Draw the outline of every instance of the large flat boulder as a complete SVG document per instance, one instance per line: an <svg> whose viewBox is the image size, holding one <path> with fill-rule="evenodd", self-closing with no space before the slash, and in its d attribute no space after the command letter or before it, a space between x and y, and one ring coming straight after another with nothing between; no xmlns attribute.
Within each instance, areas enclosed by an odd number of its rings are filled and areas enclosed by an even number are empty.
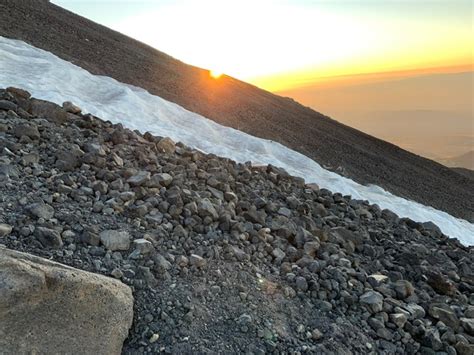
<svg viewBox="0 0 474 355"><path fill-rule="evenodd" d="M130 288L117 280L76 269L29 254L13 251L0 246L0 353L72 354L76 353L93 354L120 354L123 342L127 336L133 317L133 296Z"/></svg>

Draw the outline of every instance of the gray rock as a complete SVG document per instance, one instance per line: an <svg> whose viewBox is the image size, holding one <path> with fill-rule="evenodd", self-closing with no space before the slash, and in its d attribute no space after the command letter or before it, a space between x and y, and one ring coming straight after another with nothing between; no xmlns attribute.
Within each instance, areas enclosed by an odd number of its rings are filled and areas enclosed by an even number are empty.
<svg viewBox="0 0 474 355"><path fill-rule="evenodd" d="M279 260L283 260L285 258L286 254L279 248L275 248L274 250L273 248L272 254L275 258Z"/></svg>
<svg viewBox="0 0 474 355"><path fill-rule="evenodd" d="M474 319L472 318L460 318L460 323L464 330L469 334L474 336Z"/></svg>
<svg viewBox="0 0 474 355"><path fill-rule="evenodd" d="M149 181L150 179L150 172L146 171L141 171L127 179L127 182L132 186L139 186L143 185Z"/></svg>
<svg viewBox="0 0 474 355"><path fill-rule="evenodd" d="M367 281L373 288L380 286L382 283L387 282L388 278L388 276L380 274L373 274L368 276Z"/></svg>
<svg viewBox="0 0 474 355"><path fill-rule="evenodd" d="M63 109L59 106L53 103L42 100L36 99L31 99L30 102L29 112L33 115L42 118L44 118L58 124L64 123L68 121L68 113Z"/></svg>
<svg viewBox="0 0 474 355"><path fill-rule="evenodd" d="M163 153L171 154L175 152L176 146L174 141L170 138L167 137L162 139L156 144L158 150Z"/></svg>
<svg viewBox="0 0 474 355"><path fill-rule="evenodd" d="M459 327L459 320L455 313L447 307L444 305L438 305L434 304L436 305L431 305L428 311L429 315L432 317L441 321L448 326L456 331Z"/></svg>
<svg viewBox="0 0 474 355"><path fill-rule="evenodd" d="M161 174L156 174L151 177L149 184L150 187L162 187L160 186L168 187L171 183L173 181L173 177L169 174L165 173L159 173Z"/></svg>
<svg viewBox="0 0 474 355"><path fill-rule="evenodd" d="M103 230L99 235L101 241L104 246L108 249L112 251L124 250L128 250L130 247L130 236L127 231L109 230Z"/></svg>
<svg viewBox="0 0 474 355"><path fill-rule="evenodd" d="M66 150L60 149L56 154L56 159L55 166L60 169L66 171L72 171L81 165L80 157L83 153L81 150L77 149Z"/></svg>
<svg viewBox="0 0 474 355"><path fill-rule="evenodd" d="M130 288L116 280L76 269L35 256L10 250L0 247L0 278L4 287L0 287L0 347L2 353L74 354L78 352L92 354L120 354L125 339L132 324L133 314L133 296Z"/></svg>
<svg viewBox="0 0 474 355"><path fill-rule="evenodd" d="M412 284L409 281L405 280L399 280L394 283L393 284L393 289L394 289L396 293L398 298L403 300L410 296L414 293L414 288Z"/></svg>
<svg viewBox="0 0 474 355"><path fill-rule="evenodd" d="M17 105L14 103L10 101L6 100L0 100L0 110L7 110L5 111L11 110L16 111L17 109Z"/></svg>
<svg viewBox="0 0 474 355"><path fill-rule="evenodd" d="M383 296L379 292L373 291L369 291L360 296L359 301L360 303L364 305L373 313L377 313L382 311L383 307Z"/></svg>
<svg viewBox="0 0 474 355"><path fill-rule="evenodd" d="M288 218L291 216L291 212L288 208L284 207L283 207L279 209L277 213L280 215L284 216Z"/></svg>
<svg viewBox="0 0 474 355"><path fill-rule="evenodd" d="M7 87L6 91L11 94L18 99L28 100L31 96L31 94L27 91L19 88L11 87Z"/></svg>
<svg viewBox="0 0 474 355"><path fill-rule="evenodd" d="M397 327L402 328L403 328L408 319L407 320L407 316L403 313L393 313L395 314L390 314L390 319Z"/></svg>
<svg viewBox="0 0 474 355"><path fill-rule="evenodd" d="M440 338L439 332L436 328L432 328L427 331L422 340L422 343L436 351L441 350L443 346L443 344Z"/></svg>
<svg viewBox="0 0 474 355"><path fill-rule="evenodd" d="M404 308L410 313L411 317L411 319L417 319L424 318L426 313L423 307L422 307L417 304L413 303L409 303L402 308Z"/></svg>
<svg viewBox="0 0 474 355"><path fill-rule="evenodd" d="M323 336L322 332L319 329L315 328L311 333L312 339L315 340L320 340Z"/></svg>
<svg viewBox="0 0 474 355"><path fill-rule="evenodd" d="M459 355L472 355L474 352L474 344L469 344L466 342L462 342L460 341L456 343L454 347Z"/></svg>
<svg viewBox="0 0 474 355"><path fill-rule="evenodd" d="M153 258L153 259L157 266L160 271L163 272L171 269L172 265L171 264L165 257L160 254L156 254Z"/></svg>
<svg viewBox="0 0 474 355"><path fill-rule="evenodd" d="M44 227L36 227L35 231L35 235L36 237L41 243L44 247L48 247L59 248L63 246L63 242L62 240L59 232L53 229L51 229Z"/></svg>
<svg viewBox="0 0 474 355"><path fill-rule="evenodd" d="M145 239L135 239L133 242L135 249L139 251L141 255L142 254L145 255L151 253L154 249L154 248L151 242Z"/></svg>
<svg viewBox="0 0 474 355"><path fill-rule="evenodd" d="M213 205L209 200L205 198L206 199L201 199L198 203L197 207L198 209L198 213L201 217L205 217L207 216L212 217L215 221L218 217L218 214Z"/></svg>
<svg viewBox="0 0 474 355"><path fill-rule="evenodd" d="M312 241L310 242L306 242L304 245L304 252L308 255L314 258L320 247L320 243L316 241Z"/></svg>
<svg viewBox="0 0 474 355"><path fill-rule="evenodd" d="M13 227L7 224L1 223L0 224L0 238L4 237L8 235L12 232Z"/></svg>
<svg viewBox="0 0 474 355"><path fill-rule="evenodd" d="M23 137L21 136L26 136L32 139L39 139L41 136L36 125L31 124L27 123L23 123L25 124L20 124L15 126L13 130L13 134L18 138Z"/></svg>
<svg viewBox="0 0 474 355"><path fill-rule="evenodd" d="M305 278L300 276L298 277L296 277L295 283L297 288L299 291L306 292L308 289L308 284Z"/></svg>
<svg viewBox="0 0 474 355"><path fill-rule="evenodd" d="M199 268L205 267L207 263L205 259L200 256L192 253L189 259L190 264Z"/></svg>
<svg viewBox="0 0 474 355"><path fill-rule="evenodd" d="M72 102L68 101L64 101L62 105L63 109L73 114L78 114L82 112L81 108L75 105Z"/></svg>
<svg viewBox="0 0 474 355"><path fill-rule="evenodd" d="M29 206L28 207L29 212L34 216L38 218L42 218L46 220L49 220L53 218L55 212L53 207L49 205L42 202L38 202L40 203L35 203Z"/></svg>

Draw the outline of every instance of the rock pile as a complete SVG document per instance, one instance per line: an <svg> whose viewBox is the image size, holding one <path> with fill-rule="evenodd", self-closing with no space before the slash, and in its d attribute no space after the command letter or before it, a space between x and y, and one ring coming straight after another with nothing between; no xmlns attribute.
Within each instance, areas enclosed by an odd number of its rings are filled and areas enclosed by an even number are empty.
<svg viewBox="0 0 474 355"><path fill-rule="evenodd" d="M133 326L123 348L123 353L215 353L243 352L257 354L270 352L309 353L377 353L472 354L474 350L474 299L473 250L446 236L432 223L418 223L398 216L375 205L310 185L276 167L241 164L197 151L168 139L140 133L86 114L70 102L60 106L34 99L21 89L0 90L0 242L11 249L25 251L85 270L118 278L132 288L135 301Z"/></svg>

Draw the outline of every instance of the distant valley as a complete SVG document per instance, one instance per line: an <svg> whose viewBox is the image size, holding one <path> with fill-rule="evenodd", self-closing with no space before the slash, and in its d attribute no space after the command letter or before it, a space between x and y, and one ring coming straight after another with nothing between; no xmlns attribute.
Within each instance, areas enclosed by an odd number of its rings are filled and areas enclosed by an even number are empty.
<svg viewBox="0 0 474 355"><path fill-rule="evenodd" d="M473 113L473 72L425 74L408 77L362 75L357 77L341 78L278 93L291 97L343 123L395 144L414 153L430 158L450 167L461 167L473 169L474 126Z"/></svg>

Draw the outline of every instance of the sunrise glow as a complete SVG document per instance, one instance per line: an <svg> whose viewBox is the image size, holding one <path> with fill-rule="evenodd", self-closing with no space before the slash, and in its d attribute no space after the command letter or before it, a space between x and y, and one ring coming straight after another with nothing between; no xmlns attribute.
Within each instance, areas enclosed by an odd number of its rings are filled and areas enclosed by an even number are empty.
<svg viewBox="0 0 474 355"><path fill-rule="evenodd" d="M378 2L344 1L308 1L304 0L284 1L216 1L208 0L198 1L183 0L178 2L161 1L137 3L134 7L116 5L114 18L108 19L102 15L108 12L105 4L103 10L75 3L75 10L83 8L85 16L97 20L110 27L150 45L186 63L203 68L213 69L210 75L217 80L223 71L230 76L249 82L271 91L277 91L306 85L323 77L419 69L431 67L467 65L472 63L472 7L469 1L457 0L455 7L452 1L382 1ZM61 5L68 6L70 1L53 1Z"/></svg>
<svg viewBox="0 0 474 355"><path fill-rule="evenodd" d="M210 72L210 76L216 79L220 78L223 74L223 73L217 70L211 70Z"/></svg>

